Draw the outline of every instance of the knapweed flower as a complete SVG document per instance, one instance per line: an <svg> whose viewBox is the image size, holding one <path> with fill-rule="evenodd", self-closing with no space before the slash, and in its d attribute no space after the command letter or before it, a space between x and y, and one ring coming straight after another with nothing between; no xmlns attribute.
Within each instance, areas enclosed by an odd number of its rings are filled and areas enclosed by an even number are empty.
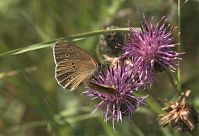
<svg viewBox="0 0 199 136"><path fill-rule="evenodd" d="M160 125L164 126L162 127L169 125L169 124L174 128L175 128L180 131L185 131L187 130L192 131L196 127L196 123L198 123L198 114L195 109L194 109L190 106L187 103L187 97L189 96L190 92L190 90L184 91L177 101L172 103L168 106L163 108L163 110L168 111L160 116Z"/></svg>
<svg viewBox="0 0 199 136"><path fill-rule="evenodd" d="M160 71L169 67L174 71L178 65L176 61L182 59L178 56L181 54L173 50L174 47L179 44L174 44L172 43L174 38L172 36L172 32L173 28L174 27L170 28L170 24L167 25L167 19L164 18L166 17L162 17L160 21L156 24L154 22L154 18L152 17L151 21L147 23L147 19L144 15L141 25L141 31L136 31L132 28L130 26L130 32L128 41L124 47L124 52L125 50L124 56L131 59L134 66L138 72L140 77L144 80L148 80L151 84L154 82L154 76L156 71Z"/></svg>
<svg viewBox="0 0 199 136"><path fill-rule="evenodd" d="M135 94L133 93L138 90L142 85L141 81L136 79L133 74L132 69L130 68L125 64L119 64L119 61L116 66L112 67L108 67L106 71L102 70L100 71L98 75L94 77L93 81L90 81L90 83L88 83L88 87L84 94L94 99L98 99L100 101L93 112L93 113L97 111L99 109L103 110L103 116L105 120L105 121L112 120L113 128L114 126L114 122L117 121L122 121L122 115L131 116L132 114L139 106L144 104L145 99L147 96L142 97L133 95Z"/></svg>

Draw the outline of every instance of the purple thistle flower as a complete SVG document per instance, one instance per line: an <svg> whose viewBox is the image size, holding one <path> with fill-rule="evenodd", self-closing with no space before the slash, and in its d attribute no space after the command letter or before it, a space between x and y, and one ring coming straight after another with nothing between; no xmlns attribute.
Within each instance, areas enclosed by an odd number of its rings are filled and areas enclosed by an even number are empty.
<svg viewBox="0 0 199 136"><path fill-rule="evenodd" d="M131 59L132 61L133 66L136 70L137 71L140 78L147 81L151 84L154 82L154 78L155 72L160 71L162 71L169 67L170 67L172 71L175 71L178 64L177 65L177 60L181 60L182 59L178 56L182 53L178 53L172 49L172 48L179 44L172 44L174 37L172 37L172 33L173 27L170 28L170 24L166 25L167 19L164 18L166 17L162 17L160 21L156 24L154 24L154 19L152 16L151 22L147 22L147 20L145 16L144 16L142 21L141 26L142 31L134 31L133 28L130 28L131 32L130 33L130 38L125 47L124 48L124 52L125 50L124 56Z"/></svg>
<svg viewBox="0 0 199 136"><path fill-rule="evenodd" d="M144 104L144 101L147 96L142 97L134 96L134 92L143 85L142 84L139 80L136 81L131 68L129 68L129 66L125 64L121 64L117 63L117 65L113 67L109 68L108 68L106 72L102 71L99 72L98 76L94 77L94 82L95 86L96 86L96 83L98 87L93 87L88 85L88 86L87 90L82 94L84 94L88 96L93 98L91 99L96 99L100 100L99 104L97 105L95 109L92 113L96 112L99 109L104 110L103 114L105 121L112 120L113 128L114 126L115 119L118 123L118 121L122 121L122 117L123 115L130 116L139 106Z"/></svg>

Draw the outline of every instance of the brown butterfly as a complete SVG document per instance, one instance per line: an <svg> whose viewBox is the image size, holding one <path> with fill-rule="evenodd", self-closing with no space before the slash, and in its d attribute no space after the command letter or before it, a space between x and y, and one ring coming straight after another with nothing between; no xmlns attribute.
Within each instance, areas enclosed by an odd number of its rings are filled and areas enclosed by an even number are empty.
<svg viewBox="0 0 199 136"><path fill-rule="evenodd" d="M98 68L98 65L95 59L92 58L87 52L80 48L74 45L71 45L63 41L57 41L59 42L55 43L53 50L54 58L56 66L55 71L55 77L57 81L63 88L68 89L71 91L75 90L79 85L81 83L84 81L86 81L91 77L89 76L93 75Z"/></svg>

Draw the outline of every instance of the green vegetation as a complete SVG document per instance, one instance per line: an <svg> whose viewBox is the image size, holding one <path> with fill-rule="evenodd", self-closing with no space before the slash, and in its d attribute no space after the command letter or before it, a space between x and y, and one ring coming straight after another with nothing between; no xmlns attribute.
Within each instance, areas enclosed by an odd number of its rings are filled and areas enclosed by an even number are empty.
<svg viewBox="0 0 199 136"><path fill-rule="evenodd" d="M100 112L94 116L89 115L95 107L95 102L82 95L83 89L80 87L75 91L71 93L61 88L57 83L54 77L54 70L55 66L52 53L52 46L55 41L62 39L73 41L79 46L84 49L97 59L96 50L98 46L99 34L108 32L103 30L106 25L113 24L122 28L114 31L123 31L124 33L128 31L128 20L133 22L132 26L139 27L138 25L143 13L150 17L153 16L157 19L163 16L167 17L173 26L177 26L177 5L176 1L154 0L80 0L73 1L69 0L2 0L0 2L0 92L0 136L25 136L29 135L34 136L40 135L43 136L102 136L120 136L124 135L129 136L133 135L138 136L163 135L167 136L172 135L188 135L188 133L180 134L169 127L165 128L161 128L158 123L158 115L162 113L161 108L165 106L159 98L166 98L173 101L177 96L175 90L167 77L166 73L159 73L157 81L162 83L155 84L148 92L149 96L146 106L136 111L130 120L128 118L124 118L123 122L116 123L114 130L112 127L111 122L105 123ZM198 29L199 15L199 0L191 0L182 7L181 23L182 39L181 50L187 53L183 56L183 61L181 64L181 76L182 90L191 89L189 102L199 111L199 97L198 93L199 89L199 33ZM92 36L85 32L95 32ZM82 35L77 35L83 33L84 38L81 38ZM177 38L177 29L175 35Z"/></svg>

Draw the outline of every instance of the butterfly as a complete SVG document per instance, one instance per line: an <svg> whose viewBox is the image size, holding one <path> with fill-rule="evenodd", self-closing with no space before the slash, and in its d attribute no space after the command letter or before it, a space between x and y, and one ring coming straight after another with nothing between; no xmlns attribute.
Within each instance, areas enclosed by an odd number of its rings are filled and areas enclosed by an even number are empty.
<svg viewBox="0 0 199 136"><path fill-rule="evenodd" d="M91 81L90 80L87 84L88 87L94 90L102 93L111 95L115 95L117 91L116 90L114 87L100 84L95 83Z"/></svg>
<svg viewBox="0 0 199 136"><path fill-rule="evenodd" d="M54 60L56 65L55 70L55 77L59 85L61 85L64 89L68 89L71 91L75 90L80 84L81 83L88 80L95 72L98 68L98 64L96 60L90 56L87 52L82 49L81 48L74 45L69 44L63 41L59 41L55 43L53 50Z"/></svg>

